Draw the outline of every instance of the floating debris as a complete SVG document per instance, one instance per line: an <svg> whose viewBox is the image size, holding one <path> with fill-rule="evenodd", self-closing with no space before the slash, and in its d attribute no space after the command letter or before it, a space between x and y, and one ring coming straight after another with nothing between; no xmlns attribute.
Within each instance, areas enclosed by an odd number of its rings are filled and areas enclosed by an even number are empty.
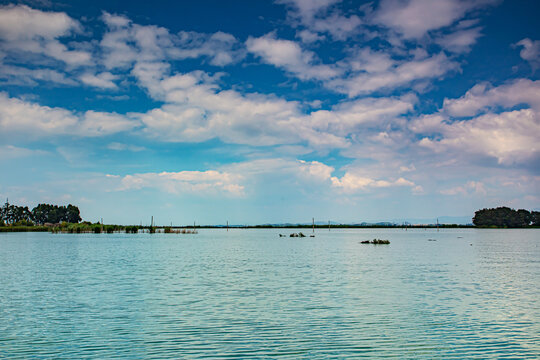
<svg viewBox="0 0 540 360"><path fill-rule="evenodd" d="M428 241L438 241L435 239L430 239L432 238L428 239Z"/></svg>
<svg viewBox="0 0 540 360"><path fill-rule="evenodd" d="M372 244L376 245L383 244L390 244L390 242L389 240L379 239L374 239L370 241L368 240L359 242L362 244Z"/></svg>
<svg viewBox="0 0 540 360"><path fill-rule="evenodd" d="M292 233L291 232L290 237L306 237L306 235L305 235L301 232L297 233Z"/></svg>

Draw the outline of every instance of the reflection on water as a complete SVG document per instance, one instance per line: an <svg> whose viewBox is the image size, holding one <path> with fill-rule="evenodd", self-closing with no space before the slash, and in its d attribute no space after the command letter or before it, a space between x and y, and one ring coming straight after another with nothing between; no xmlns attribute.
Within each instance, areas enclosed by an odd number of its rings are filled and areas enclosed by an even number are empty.
<svg viewBox="0 0 540 360"><path fill-rule="evenodd" d="M444 229L439 232L432 230L352 229L348 230L317 231L315 238L279 238L283 230L201 230L198 235L158 234L107 234L59 235L36 233L0 234L0 357L76 358L259 357L319 358L336 357L456 358L540 358L540 230L500 230ZM374 238L390 239L391 245L358 244Z"/></svg>

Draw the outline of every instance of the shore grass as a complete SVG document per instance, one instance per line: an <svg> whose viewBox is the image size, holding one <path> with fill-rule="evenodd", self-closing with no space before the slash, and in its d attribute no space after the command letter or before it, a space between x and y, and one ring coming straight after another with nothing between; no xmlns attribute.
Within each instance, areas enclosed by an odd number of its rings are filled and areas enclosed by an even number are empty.
<svg viewBox="0 0 540 360"><path fill-rule="evenodd" d="M45 226L3 226L1 227L0 228L0 232L45 232L49 231L49 228Z"/></svg>

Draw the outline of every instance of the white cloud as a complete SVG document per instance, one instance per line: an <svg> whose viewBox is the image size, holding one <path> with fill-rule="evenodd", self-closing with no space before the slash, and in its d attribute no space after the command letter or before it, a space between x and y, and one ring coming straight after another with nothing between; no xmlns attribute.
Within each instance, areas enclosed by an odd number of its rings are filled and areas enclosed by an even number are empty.
<svg viewBox="0 0 540 360"><path fill-rule="evenodd" d="M438 191L444 195L448 195L452 196L460 194L461 195L485 195L488 193L485 189L485 185L481 182L473 181L469 181L464 185Z"/></svg>
<svg viewBox="0 0 540 360"><path fill-rule="evenodd" d="M461 18L471 10L488 5L496 1L486 0L439 0L435 1L429 0L382 0L379 7L374 15L374 21L394 30L409 39L420 38L430 31L435 30L449 26Z"/></svg>
<svg viewBox="0 0 540 360"><path fill-rule="evenodd" d="M520 54L521 58L529 62L534 71L540 67L540 40L536 40L534 41L528 38L524 38L515 45L522 47Z"/></svg>
<svg viewBox="0 0 540 360"><path fill-rule="evenodd" d="M91 54L85 51L75 50L70 50L63 44L58 41L59 38L70 35L81 30L80 24L63 12L46 12L30 8L24 5L13 6L13 5L0 7L0 48L11 53L22 53L27 52L44 55L61 61L72 66L78 66L90 63L91 58Z"/></svg>
<svg viewBox="0 0 540 360"><path fill-rule="evenodd" d="M222 194L234 196L245 196L247 190L251 191L255 184L270 175L280 178L293 178L303 183L314 182L320 184L329 181L333 168L316 161L311 162L278 158L266 158L230 164L216 170L167 172L134 174L121 177L111 175L107 177L121 180L117 190L123 190L149 188L154 188L174 194L185 193Z"/></svg>
<svg viewBox="0 0 540 360"><path fill-rule="evenodd" d="M67 35L71 32L80 29L80 24L63 12L45 12L33 9L23 5L16 6L12 5L0 7L0 36L3 40L16 41L23 39L33 39L37 38L52 39Z"/></svg>
<svg viewBox="0 0 540 360"><path fill-rule="evenodd" d="M324 11L330 6L334 4L339 2L341 0L279 0L278 3L285 4L293 8L304 21L308 21L314 18L317 13Z"/></svg>
<svg viewBox="0 0 540 360"><path fill-rule="evenodd" d="M522 104L527 104L537 112L540 111L540 81L534 81L526 79L518 79L494 88L489 83L483 83L476 85L468 91L463 97L456 99L445 99L443 107L445 112L452 116L460 117L473 116L482 111L489 110L494 110L500 106L508 108Z"/></svg>
<svg viewBox="0 0 540 360"><path fill-rule="evenodd" d="M117 85L113 82L119 77L109 72L101 72L103 73L95 74L89 73L85 73L80 76L80 80L85 84L91 86L103 89L110 89L112 90L117 89Z"/></svg>
<svg viewBox="0 0 540 360"><path fill-rule="evenodd" d="M522 163L539 156L538 139L540 135L540 120L537 113L530 109L523 109L495 114L491 113L479 116L471 120L461 121L441 125L440 132L443 137L439 140L433 140L427 137L420 140L420 145L438 152L447 151L477 154L493 157L501 164Z"/></svg>
<svg viewBox="0 0 540 360"><path fill-rule="evenodd" d="M131 21L123 16L112 15L105 12L102 16L103 22L109 27L109 31L105 33L100 43L101 48L103 55L103 62L106 68L110 69L119 68L125 68L130 66L137 58L138 53L137 49L132 46Z"/></svg>
<svg viewBox="0 0 540 360"><path fill-rule="evenodd" d="M31 134L39 135L50 134L61 134L65 133L76 126L78 121L77 117L67 110L59 108L53 108L25 102L15 98L10 98L4 93L0 93L0 127L3 133L17 132L30 135Z"/></svg>
<svg viewBox="0 0 540 360"><path fill-rule="evenodd" d="M415 96L411 95L406 95L399 98L390 97L388 98L365 98L354 101L345 102L334 107L330 110L320 110L312 112L309 116L309 121L312 127L320 131L328 132L340 136L346 136L352 133L356 133L360 126L370 126L380 128L390 121L411 111L417 100Z"/></svg>
<svg viewBox="0 0 540 360"><path fill-rule="evenodd" d="M145 132L166 141L196 142L218 137L227 142L259 146L295 143L306 140L314 146L325 147L342 147L347 145L345 140L328 133L320 132L313 128L301 112L300 105L296 102L283 100L274 96L263 95L255 93L243 95L233 90L219 91L209 76L201 72L194 72L187 74L180 74L157 81L154 77L146 81L149 91L155 98L167 102L161 107L136 116L146 125Z"/></svg>
<svg viewBox="0 0 540 360"><path fill-rule="evenodd" d="M49 82L62 85L74 86L78 84L77 82L67 77L65 73L50 69L30 69L25 67L6 65L0 65L0 79L4 79L8 83L17 85L34 86L38 86L38 81Z"/></svg>
<svg viewBox="0 0 540 360"><path fill-rule="evenodd" d="M323 33L327 33L331 34L334 39L339 40L345 40L352 34L354 34L362 23L361 19L357 15L352 15L348 17L343 16L336 13L331 14L331 15L321 19L317 19L313 20L309 27L311 29L318 32Z"/></svg>
<svg viewBox="0 0 540 360"><path fill-rule="evenodd" d="M357 72L378 73L386 71L396 65L396 61L392 59L389 53L378 51L374 51L368 47L354 50L349 58L347 59L348 65L352 71Z"/></svg>
<svg viewBox="0 0 540 360"><path fill-rule="evenodd" d="M404 186L413 188L417 186L413 182L401 177L395 180L383 179L376 179L358 174L348 172L340 178L336 177L331 177L332 186L340 189L346 193L352 193L360 191L365 191L374 188L380 188L397 187Z"/></svg>
<svg viewBox="0 0 540 360"><path fill-rule="evenodd" d="M304 30L299 31L296 33L296 37L300 38L302 42L307 44L316 42L321 41L325 39L325 36L317 34L317 33L304 29Z"/></svg>
<svg viewBox="0 0 540 360"><path fill-rule="evenodd" d="M264 158L243 162L230 164L224 167L225 171L236 174L245 179L252 179L256 177L265 176L269 174L278 174L282 176L291 176L301 178L304 180L311 180L319 182L323 182L329 180L334 168L317 161L307 161L278 158Z"/></svg>
<svg viewBox="0 0 540 360"><path fill-rule="evenodd" d="M482 36L480 27L476 27L471 29L461 30L445 35L437 39L436 42L443 48L456 53L468 53L471 49L472 45L474 45L479 37Z"/></svg>
<svg viewBox="0 0 540 360"><path fill-rule="evenodd" d="M312 42L316 33L326 33L331 34L334 39L343 40L355 32L362 23L361 19L356 15L352 15L348 17L341 14L339 10L336 9L328 15L328 10L341 0L283 0L278 2L287 5L290 10L288 14L291 18L299 20L302 25L309 29L308 33L303 32L304 36L300 36L305 42Z"/></svg>
<svg viewBox="0 0 540 360"><path fill-rule="evenodd" d="M263 62L279 67L303 80L315 79L322 80L333 78L340 74L340 70L335 67L329 65L321 64L314 53L310 51L304 50L295 42L288 40L276 39L274 34L269 34L258 38L249 37L246 43L248 51L262 58Z"/></svg>
<svg viewBox="0 0 540 360"><path fill-rule="evenodd" d="M77 134L84 136L103 136L116 133L128 131L136 128L139 124L138 122L128 118L125 116L113 113L109 113L92 111L86 111L78 125Z"/></svg>
<svg viewBox="0 0 540 360"><path fill-rule="evenodd" d="M244 95L232 90L220 91L208 75L199 71L187 74L179 74L159 80L152 76L150 81L145 81L151 94L157 99L167 103L161 107L142 114L132 114L145 124L144 132L166 141L191 142L198 142L217 137L226 142L261 146L307 142L314 149L342 148L348 146L347 136L360 131L362 127L371 127L384 126L412 110L417 100L415 96L409 94L401 97L383 98L367 98L341 103L328 110L319 110L306 114L302 113L300 104L275 97L253 93Z"/></svg>
<svg viewBox="0 0 540 360"><path fill-rule="evenodd" d="M137 62L147 63L152 62L160 62L166 60L178 60L203 57L208 58L210 64L217 66L223 66L235 63L242 59L244 55L239 43L233 35L222 32L211 34L181 31L177 35L169 33L167 29L152 25L145 26L134 24L126 17L110 14L105 12L102 17L109 29L102 39L101 44L104 54L103 62L107 68L126 68Z"/></svg>
<svg viewBox="0 0 540 360"><path fill-rule="evenodd" d="M459 69L459 64L451 60L443 53L441 53L422 59L415 59L397 64L392 67L387 67L392 63L389 59L381 65L380 70L373 66L369 67L372 72L364 72L344 78L332 80L326 83L328 87L334 89L339 92L347 94L350 98L363 94L368 94L376 91L393 89L421 80L428 80L439 77L451 71L455 71ZM381 57L380 53L374 56Z"/></svg>
<svg viewBox="0 0 540 360"><path fill-rule="evenodd" d="M221 172L213 170L207 171L186 171L174 172L146 173L127 175L121 178L121 184L118 190L126 190L148 188L156 188L163 191L174 194L185 193L202 193L206 194L219 193L223 193L235 196L244 196L244 187L238 183L242 177L225 172Z"/></svg>
<svg viewBox="0 0 540 360"><path fill-rule="evenodd" d="M236 63L242 59L245 55L244 50L239 46L241 45L233 35L222 32L217 32L213 34L205 34L194 32L183 32L178 33L178 39L176 43L178 47L174 53L176 59L196 58L204 56L208 57L210 65L220 66L224 66Z"/></svg>
<svg viewBox="0 0 540 360"><path fill-rule="evenodd" d="M468 156L475 155L495 158L499 164L505 165L535 163L539 157L538 139L540 135L540 81L533 81L526 79L519 79L496 87L484 83L474 86L463 97L455 99L445 99L443 107L440 112L422 116L411 122L409 128L416 133L433 136L423 138L418 144L438 153L446 153L450 156L456 157L460 155ZM467 120L459 121L455 118L473 117ZM514 108L520 106L519 110Z"/></svg>
<svg viewBox="0 0 540 360"><path fill-rule="evenodd" d="M54 108L20 100L21 99L11 98L4 93L0 93L0 128L3 134L22 134L28 137L59 136L67 134L81 136L102 136L120 132L132 130L140 124L136 121L117 114L89 111L82 114L77 114L71 111L61 108Z"/></svg>

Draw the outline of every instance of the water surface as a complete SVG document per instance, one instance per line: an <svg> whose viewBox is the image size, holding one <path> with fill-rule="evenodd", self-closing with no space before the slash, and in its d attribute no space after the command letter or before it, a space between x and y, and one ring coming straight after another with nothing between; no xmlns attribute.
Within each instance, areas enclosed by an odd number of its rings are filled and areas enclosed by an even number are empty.
<svg viewBox="0 0 540 360"><path fill-rule="evenodd" d="M318 230L315 238L278 237L278 233L291 233L299 230L202 230L197 234L72 234L22 233L0 234L0 358L247 358L378 358L540 358L540 230L497 230L451 229L434 230L368 229ZM375 238L390 239L391 245L365 245L358 242Z"/></svg>

